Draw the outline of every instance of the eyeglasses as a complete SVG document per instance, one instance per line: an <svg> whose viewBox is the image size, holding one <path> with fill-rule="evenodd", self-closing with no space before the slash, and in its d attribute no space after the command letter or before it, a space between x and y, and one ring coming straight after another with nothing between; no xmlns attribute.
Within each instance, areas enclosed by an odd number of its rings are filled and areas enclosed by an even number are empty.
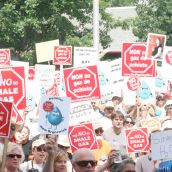
<svg viewBox="0 0 172 172"><path fill-rule="evenodd" d="M134 125L135 123L132 121L125 121L126 124L130 124Z"/></svg>
<svg viewBox="0 0 172 172"><path fill-rule="evenodd" d="M22 156L23 155L15 154L8 154L7 157L12 158L18 157L16 158L20 159Z"/></svg>
<svg viewBox="0 0 172 172"><path fill-rule="evenodd" d="M100 133L101 134L105 131L101 128L98 129L95 129L95 133L98 134Z"/></svg>
<svg viewBox="0 0 172 172"><path fill-rule="evenodd" d="M81 167L85 167L89 165L87 164L91 164L92 167L95 167L97 165L97 161L95 160L86 160L84 161L77 161L76 164Z"/></svg>
<svg viewBox="0 0 172 172"><path fill-rule="evenodd" d="M42 151L46 152L46 148L44 146L40 146L36 148L37 152L42 152Z"/></svg>

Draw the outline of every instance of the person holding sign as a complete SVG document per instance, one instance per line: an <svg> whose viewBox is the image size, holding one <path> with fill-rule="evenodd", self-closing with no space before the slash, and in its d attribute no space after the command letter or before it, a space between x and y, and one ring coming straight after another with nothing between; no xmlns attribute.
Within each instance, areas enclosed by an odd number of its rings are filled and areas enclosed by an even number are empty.
<svg viewBox="0 0 172 172"><path fill-rule="evenodd" d="M72 171L71 166L71 164L68 157L68 153L60 146L60 139L59 141L60 136L57 140L57 137L54 135L49 135L45 146L46 148L47 154L47 158L42 172L63 172ZM58 139L58 143L57 145L57 141Z"/></svg>

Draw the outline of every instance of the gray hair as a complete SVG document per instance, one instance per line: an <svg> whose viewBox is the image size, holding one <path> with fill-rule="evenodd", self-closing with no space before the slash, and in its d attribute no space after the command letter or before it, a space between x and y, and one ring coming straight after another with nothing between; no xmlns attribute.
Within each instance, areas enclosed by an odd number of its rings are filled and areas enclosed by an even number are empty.
<svg viewBox="0 0 172 172"><path fill-rule="evenodd" d="M19 150L22 156L21 161L20 159L20 163L24 161L25 157L22 147L18 144L17 143L9 142L8 145L6 155L11 154L12 150Z"/></svg>

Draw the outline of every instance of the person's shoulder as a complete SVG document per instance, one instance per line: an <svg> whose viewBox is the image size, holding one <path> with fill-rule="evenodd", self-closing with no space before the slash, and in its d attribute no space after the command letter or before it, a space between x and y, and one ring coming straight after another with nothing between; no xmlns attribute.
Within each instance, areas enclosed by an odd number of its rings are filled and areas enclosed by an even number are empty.
<svg viewBox="0 0 172 172"><path fill-rule="evenodd" d="M113 131L113 128L112 127L108 128L103 132L106 133L110 133L108 132Z"/></svg>

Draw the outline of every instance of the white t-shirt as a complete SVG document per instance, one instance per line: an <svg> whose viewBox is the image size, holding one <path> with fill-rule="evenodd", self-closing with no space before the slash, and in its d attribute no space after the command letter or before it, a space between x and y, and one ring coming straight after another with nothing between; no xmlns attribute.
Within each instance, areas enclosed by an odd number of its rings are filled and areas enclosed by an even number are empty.
<svg viewBox="0 0 172 172"><path fill-rule="evenodd" d="M32 161L28 161L23 163L20 165L20 170L22 170L24 172L28 172L29 169L32 169ZM44 164L45 163L38 164L34 164L33 162L33 168L39 170L37 171L42 172Z"/></svg>

